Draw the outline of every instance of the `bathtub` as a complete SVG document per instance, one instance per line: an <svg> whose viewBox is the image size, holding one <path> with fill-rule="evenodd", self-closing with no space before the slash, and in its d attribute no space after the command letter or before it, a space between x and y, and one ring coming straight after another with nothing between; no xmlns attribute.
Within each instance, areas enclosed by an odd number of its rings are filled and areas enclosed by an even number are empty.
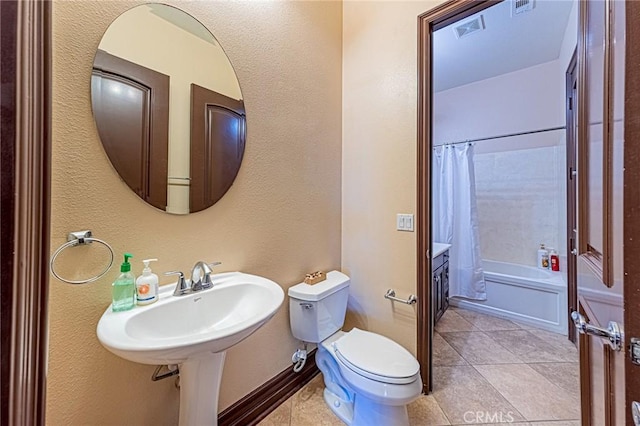
<svg viewBox="0 0 640 426"><path fill-rule="evenodd" d="M515 321L562 334L567 334L567 286L561 272L554 272L530 266L507 263L489 260L483 260L487 297L487 301L478 301L457 297L450 298L451 305Z"/></svg>

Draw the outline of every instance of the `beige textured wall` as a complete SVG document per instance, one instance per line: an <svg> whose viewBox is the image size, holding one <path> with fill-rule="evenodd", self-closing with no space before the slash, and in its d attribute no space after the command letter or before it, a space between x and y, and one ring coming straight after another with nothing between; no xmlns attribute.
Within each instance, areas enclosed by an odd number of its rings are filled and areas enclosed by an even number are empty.
<svg viewBox="0 0 640 426"><path fill-rule="evenodd" d="M436 1L348 2L343 7L343 208L342 263L343 271L352 277L348 319L348 326L359 326L392 338L415 353L416 347L416 328L415 307L392 303L382 297L386 290L392 287L403 298L416 291L416 233L395 231L397 213L415 213L416 207L417 37L417 16L442 2Z"/></svg>
<svg viewBox="0 0 640 426"><path fill-rule="evenodd" d="M101 147L91 113L89 84L94 52L107 25L135 2L55 1L53 10L53 126L52 251L65 241L66 232L91 228L95 236L107 240L119 255L128 250L135 255L133 264L139 274L142 258L159 257L155 271L188 270L197 259L224 261L221 271L239 270L272 278L286 289L299 281L306 271L341 267L341 127L342 5L337 2L172 2L198 18L213 32L228 54L236 70L245 99L248 121L248 136L244 161L235 184L220 202L205 211L187 216L168 215L142 203L117 176ZM50 343L47 404L48 425L175 425L178 413L178 393L171 380L154 383L149 380L154 367L124 361L102 348L95 335L96 323L110 302L110 283L119 272L116 266L105 279L83 287L64 284L52 277L50 292ZM264 328L228 352L222 383L220 409L225 408L291 364L290 357L296 344L290 334L286 304ZM73 278L94 273L104 258L98 247L73 248L60 259L60 271Z"/></svg>

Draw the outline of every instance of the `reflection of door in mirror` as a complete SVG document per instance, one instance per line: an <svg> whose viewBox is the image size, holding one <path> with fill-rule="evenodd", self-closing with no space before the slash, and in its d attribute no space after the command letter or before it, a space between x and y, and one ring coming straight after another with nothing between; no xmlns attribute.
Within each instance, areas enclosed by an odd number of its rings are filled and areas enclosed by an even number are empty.
<svg viewBox="0 0 640 426"><path fill-rule="evenodd" d="M245 131L245 114L243 102L191 83L191 148L190 173L191 177L190 198L189 212L195 212L205 209L215 203L225 194L232 184L238 172L244 151Z"/></svg>
<svg viewBox="0 0 640 426"><path fill-rule="evenodd" d="M109 159L127 185L145 201L160 209L165 210L167 205L168 120L169 110L169 77L160 73L98 50L95 59L91 82L93 110L99 134Z"/></svg>
<svg viewBox="0 0 640 426"><path fill-rule="evenodd" d="M161 4L148 3L129 9L112 22L100 42L92 86L95 105L99 103L106 108L94 115L106 151L115 169L136 193L155 207L172 214L186 214L209 207L227 191L238 172L245 142L246 126L241 90L233 68L223 49L209 30L193 17L174 7ZM152 70L170 78L168 116L163 111L161 120L157 120L156 89L134 76L131 88L123 84L124 78L114 78L114 72L99 65L105 54L112 55L126 64L137 64L142 70ZM205 88L218 94L211 104L206 97L198 107L198 114L192 114L191 84ZM195 145L202 148L196 153L190 153L192 116L197 116L201 123L196 126L201 137ZM107 107L111 103L106 96L125 92L138 90L133 99L122 98L114 100L117 106ZM139 139L148 137L144 142L131 144L126 128L132 128ZM158 148L156 137L165 137L168 127L167 147ZM134 164L128 159L142 157L141 165ZM157 191L155 185L157 175L164 180L162 192L159 177ZM215 163L203 163L205 159L215 159ZM122 157L132 164L122 165ZM218 129L227 134L214 135ZM162 133L155 125L162 124ZM218 140L225 146L215 146ZM192 198L192 184L196 188ZM124 107L117 104L126 101ZM228 148L230 153L222 154Z"/></svg>

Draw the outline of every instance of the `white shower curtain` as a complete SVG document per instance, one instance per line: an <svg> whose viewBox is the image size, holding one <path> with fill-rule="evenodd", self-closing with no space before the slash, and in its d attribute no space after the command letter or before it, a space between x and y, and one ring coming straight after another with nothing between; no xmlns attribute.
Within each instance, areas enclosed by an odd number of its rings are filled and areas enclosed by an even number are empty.
<svg viewBox="0 0 640 426"><path fill-rule="evenodd" d="M486 300L486 290L480 253L475 180L473 157L474 148L471 143L464 144L438 146L433 148L433 186L433 241L451 244L449 263L449 295L479 300Z"/></svg>

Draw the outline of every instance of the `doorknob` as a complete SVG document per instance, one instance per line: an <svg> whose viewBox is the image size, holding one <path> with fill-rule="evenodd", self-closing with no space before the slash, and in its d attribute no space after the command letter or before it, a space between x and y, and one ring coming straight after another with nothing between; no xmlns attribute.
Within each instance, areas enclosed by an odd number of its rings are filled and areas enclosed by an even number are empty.
<svg viewBox="0 0 640 426"><path fill-rule="evenodd" d="M634 425L636 426L640 426L640 403L633 401L632 404L632 417L634 421Z"/></svg>
<svg viewBox="0 0 640 426"><path fill-rule="evenodd" d="M577 329L580 334L586 334L600 337L608 340L612 349L616 351L620 351L622 346L622 334L619 325L614 321L610 321L606 329L588 324L583 315L582 315L576 311L572 311L571 316Z"/></svg>

